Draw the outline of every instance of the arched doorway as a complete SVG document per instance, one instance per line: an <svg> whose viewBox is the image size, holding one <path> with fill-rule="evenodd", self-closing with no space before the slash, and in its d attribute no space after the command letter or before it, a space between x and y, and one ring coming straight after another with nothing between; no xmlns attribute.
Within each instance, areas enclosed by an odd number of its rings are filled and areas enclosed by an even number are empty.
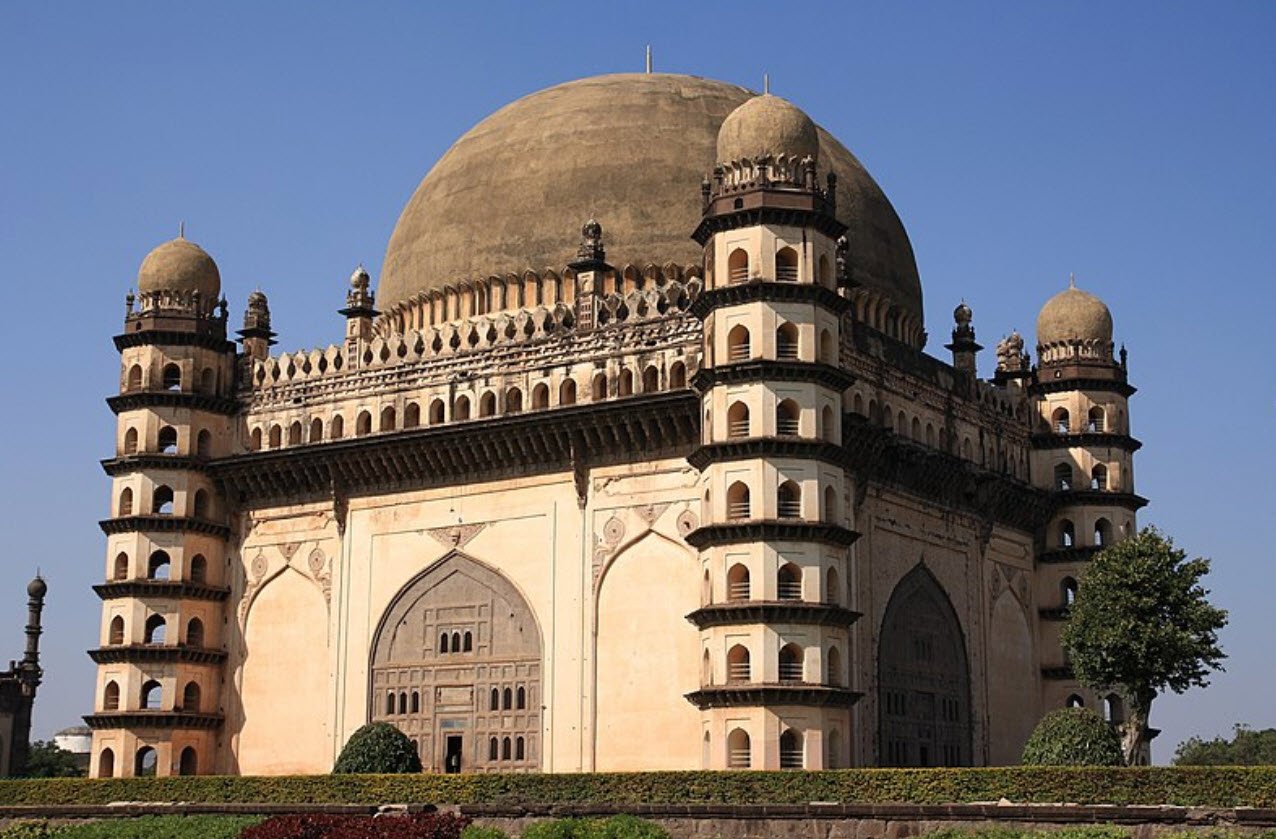
<svg viewBox="0 0 1276 839"><path fill-rule="evenodd" d="M371 720L390 722L418 743L424 771L444 772L497 771L532 771L540 769L541 635L532 610L517 589L499 571L454 551L411 580L393 599L382 618L372 642L369 707ZM521 749L490 749L494 738L517 739Z"/></svg>
<svg viewBox="0 0 1276 839"><path fill-rule="evenodd" d="M971 764L972 734L969 666L961 627L951 603L935 577L920 564L900 581L889 600L878 641L879 764L890 766L962 766Z"/></svg>

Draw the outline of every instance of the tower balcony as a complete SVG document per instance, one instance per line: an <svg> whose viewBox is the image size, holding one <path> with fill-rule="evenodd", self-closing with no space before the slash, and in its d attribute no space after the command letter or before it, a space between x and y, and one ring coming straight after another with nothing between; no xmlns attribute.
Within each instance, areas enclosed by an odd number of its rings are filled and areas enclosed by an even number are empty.
<svg viewBox="0 0 1276 839"><path fill-rule="evenodd" d="M849 627L859 619L860 613L834 604L800 601L800 583L797 591L779 592L783 599L776 601L741 600L704 606L687 615L686 619L702 630L713 627L758 624L792 624L796 625ZM795 595L788 598L785 594Z"/></svg>

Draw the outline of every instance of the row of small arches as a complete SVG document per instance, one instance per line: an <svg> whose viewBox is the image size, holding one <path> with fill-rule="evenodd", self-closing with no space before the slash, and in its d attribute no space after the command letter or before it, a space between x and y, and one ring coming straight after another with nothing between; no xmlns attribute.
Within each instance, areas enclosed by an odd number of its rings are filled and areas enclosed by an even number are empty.
<svg viewBox="0 0 1276 839"><path fill-rule="evenodd" d="M781 601L803 601L803 570L791 561L778 566L775 576L775 599ZM742 563L734 563L727 569L725 602L744 602L753 599L751 574L747 566ZM824 604L840 605L841 597L840 576L836 568L829 567L825 574ZM709 574L706 570L704 580L706 602L715 602L712 594Z"/></svg>
<svg viewBox="0 0 1276 839"><path fill-rule="evenodd" d="M728 486L726 493L726 518L730 521L750 520L756 517L750 487L743 481L735 481ZM803 517L802 500L802 490L798 483L792 480L784 480L777 487L775 495L775 514L778 519L799 519ZM832 523L838 522L840 505L837 491L831 485L824 488L823 499L822 520ZM710 502L710 493L706 489L705 504L708 509Z"/></svg>
<svg viewBox="0 0 1276 839"><path fill-rule="evenodd" d="M1078 431L1094 433L1103 433L1107 428L1106 414L1103 408L1098 405L1090 408L1084 419L1084 423ZM1054 410L1051 415L1051 427L1056 433L1063 434L1072 433L1071 416L1067 408L1059 407Z"/></svg>
<svg viewBox="0 0 1276 839"><path fill-rule="evenodd" d="M803 276L797 251L792 246L783 246L775 252L773 271L774 279L779 282L814 282L831 289L836 289L836 281L827 255L821 255L817 261L815 278L808 278ZM742 248L735 248L728 254L727 267L727 283L733 285L743 283L755 278L760 278L768 266L753 266L748 252Z"/></svg>
<svg viewBox="0 0 1276 839"><path fill-rule="evenodd" d="M727 737L727 769L749 769L753 767L751 736L743 728L735 728L730 731ZM787 727L779 737L779 768L784 769L801 769L805 764L803 732ZM835 729L828 735L829 768L836 767L841 746L840 732ZM704 736L705 765L708 766L708 754L711 743L710 733L706 732Z"/></svg>
<svg viewBox="0 0 1276 839"><path fill-rule="evenodd" d="M164 710L162 685L157 680L147 680L141 686L138 697L140 702L137 707L141 710ZM201 698L201 689L198 683L192 680L187 682L182 692L181 702L171 710L198 713L202 711ZM121 691L117 681L111 680L104 685L101 708L105 711L121 711Z"/></svg>
<svg viewBox="0 0 1276 839"><path fill-rule="evenodd" d="M512 738L507 736L499 739L494 736L489 739L488 756L488 761L509 760L521 761L526 759L526 743L523 735Z"/></svg>
<svg viewBox="0 0 1276 839"><path fill-rule="evenodd" d="M172 563L171 558L166 551L156 550L148 557L145 578L151 580L167 581L171 579ZM187 565L186 579L190 582L202 584L207 582L207 561L202 554L194 554ZM112 570L112 580L117 581L130 579L130 556L125 552L120 552L115 558Z"/></svg>
<svg viewBox="0 0 1276 839"><path fill-rule="evenodd" d="M750 330L744 324L737 324L730 329L727 335L727 361L733 363L749 361L761 356L755 354ZM798 327L789 321L779 324L775 332L775 359L782 361L800 361L800 342ZM817 352L814 360L831 365L836 365L838 361L838 350L831 331L823 328L819 334Z"/></svg>
<svg viewBox="0 0 1276 839"><path fill-rule="evenodd" d="M806 652L800 645L791 642L784 645L776 652L776 672L778 682L805 683L805 660ZM725 677L727 685L754 682L752 654L745 644L735 644L727 650ZM842 662L842 655L837 645L830 645L825 653L823 683L832 686L843 686L845 673ZM702 659L702 682L706 685L715 684L711 654L705 649Z"/></svg>
<svg viewBox="0 0 1276 839"><path fill-rule="evenodd" d="M1118 724L1124 722L1125 718L1124 702L1118 694L1112 693L1101 699L1103 707L1103 715L1106 721L1113 724ZM1082 708L1086 707L1084 698L1077 694L1072 694L1066 699L1065 706L1069 708Z"/></svg>
<svg viewBox="0 0 1276 839"><path fill-rule="evenodd" d="M746 438L754 436L766 436L755 433L751 420L751 414L748 404L742 401L733 401L727 408L727 438ZM776 404L774 434L778 436L799 436L801 409L794 399L784 399ZM820 421L816 436L829 442L836 442L836 419L832 407L825 405L820 413Z"/></svg>
<svg viewBox="0 0 1276 839"><path fill-rule="evenodd" d="M522 413L525 409L540 410L551 408L551 389L543 381L532 388L529 402L525 403L523 390L518 387L507 388L501 395L492 390L484 392L475 404L469 394L459 395L452 401L450 415L446 401L437 397L429 401L424 413L424 425L432 426L458 421ZM299 419L286 428L282 424L253 428L250 437L250 449L257 450L295 445L340 439L345 436L344 419L338 412L326 424L321 417L312 418L307 429ZM661 371L657 365L649 365L643 371L640 381L629 368L622 369L613 379L601 371L591 379L590 400L596 402L611 397L625 397L641 393L653 393L661 390ZM405 404L401 421L397 409L392 406L383 407L374 419L373 412L365 409L356 414L354 436L360 436L421 427L423 423L422 404L414 401ZM676 362L668 367L665 389L678 389L687 387L686 368L684 362ZM558 387L556 406L568 406L578 403L577 381L568 378Z"/></svg>
<svg viewBox="0 0 1276 839"><path fill-rule="evenodd" d="M918 348L924 344L924 330L921 323L915 315L905 310L889 297L866 287L860 287L851 292L850 297L852 301L855 320L875 330L888 337Z"/></svg>
<svg viewBox="0 0 1276 839"><path fill-rule="evenodd" d="M137 392L145 390L158 390L174 392L184 391L182 370L177 363L167 363L161 368L158 388L154 387L154 380L148 381L142 364L132 364L125 375L124 392ZM195 392L207 395L217 394L216 371L211 367L204 367L200 374Z"/></svg>
<svg viewBox="0 0 1276 839"><path fill-rule="evenodd" d="M179 450L178 431L173 426L161 426L157 434L156 445L153 453L177 455L184 453ZM212 436L209 430L203 429L197 433L194 451L195 456L201 459L209 459L212 455ZM128 427L123 438L122 454L127 456L139 454L139 433L136 427Z"/></svg>
<svg viewBox="0 0 1276 839"><path fill-rule="evenodd" d="M134 766L134 775L138 777L153 776L157 774L158 754L154 747L144 746L135 751ZM187 776L196 775L198 771L198 756L194 747L186 746L180 753L178 765L178 774ZM107 746L99 753L97 777L104 778L116 777L116 762L114 750Z"/></svg>
<svg viewBox="0 0 1276 839"><path fill-rule="evenodd" d="M119 492L116 516L121 517L149 514L153 515L170 516L176 515L174 490L170 486L162 484L154 487L151 493L149 509L143 510L139 506L135 507L135 496L132 487L125 487ZM205 489L198 489L189 497L190 501L186 513L187 517L205 520L210 520L212 516L211 494Z"/></svg>
<svg viewBox="0 0 1276 839"><path fill-rule="evenodd" d="M1055 465L1053 472L1053 485L1055 490L1062 491L1072 490L1081 488L1076 479L1076 470L1073 464L1068 462L1061 462ZM1102 491L1117 490L1116 481L1110 480L1108 467L1103 464L1097 464L1091 469L1088 485L1088 489Z"/></svg>
<svg viewBox="0 0 1276 839"><path fill-rule="evenodd" d="M163 615L151 614L144 622L142 643L148 645L164 645L167 641L168 621ZM203 621L198 617L192 617L187 622L184 636L180 644L192 648L204 648L206 639ZM127 630L125 617L117 615L111 621L108 627L108 646L120 646L126 644Z"/></svg>
<svg viewBox="0 0 1276 839"><path fill-rule="evenodd" d="M1091 545L1097 547L1103 547L1113 545L1114 533L1112 523L1106 518L1101 517L1095 521L1092 537ZM1056 526L1056 545L1060 548L1067 548L1078 547L1075 524L1069 519L1061 519Z"/></svg>

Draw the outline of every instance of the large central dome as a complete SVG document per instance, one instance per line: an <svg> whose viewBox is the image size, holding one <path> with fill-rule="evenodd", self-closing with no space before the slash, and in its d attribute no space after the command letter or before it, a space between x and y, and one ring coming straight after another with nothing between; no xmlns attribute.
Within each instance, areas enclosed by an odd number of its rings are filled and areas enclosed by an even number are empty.
<svg viewBox="0 0 1276 839"><path fill-rule="evenodd" d="M377 298L384 309L422 293L463 280L548 267L559 271L575 257L582 221L594 216L604 227L608 261L614 265L698 264L703 256L690 236L700 219L700 183L714 166L719 128L728 114L757 93L721 82L673 74L618 74L587 78L549 88L513 102L482 121L458 140L424 178L401 215L386 251ZM823 129L819 129L819 171L838 174L838 217L848 225L853 279L881 291L922 322L921 290L910 242L888 199L852 154Z"/></svg>

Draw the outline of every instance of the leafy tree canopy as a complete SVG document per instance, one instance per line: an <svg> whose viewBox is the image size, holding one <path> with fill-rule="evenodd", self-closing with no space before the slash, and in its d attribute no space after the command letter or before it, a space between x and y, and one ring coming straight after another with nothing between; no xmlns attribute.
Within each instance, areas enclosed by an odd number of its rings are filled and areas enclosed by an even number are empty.
<svg viewBox="0 0 1276 839"><path fill-rule="evenodd" d="M79 764L74 754L61 748L51 741L35 741L30 744L25 777L74 777L85 775L85 771Z"/></svg>
<svg viewBox="0 0 1276 839"><path fill-rule="evenodd" d="M1242 724L1236 724L1231 740L1218 737L1208 741L1193 737L1179 744L1173 760L1175 765L1276 765L1276 728L1254 730Z"/></svg>
<svg viewBox="0 0 1276 839"><path fill-rule="evenodd" d="M1088 565L1061 639L1079 682L1093 690L1122 689L1130 711L1122 729L1126 760L1132 763L1147 741L1147 721L1153 699L1167 688L1179 694L1191 687L1208 685L1207 675L1226 658L1218 643L1218 631L1227 624L1227 612L1211 605L1201 581L1210 568L1208 559L1191 559L1167 537L1151 526L1134 536L1101 551Z"/></svg>
<svg viewBox="0 0 1276 839"><path fill-rule="evenodd" d="M1111 727L1095 711L1085 708L1062 708L1047 713L1038 724L1024 747L1022 763L1026 765L1051 766L1120 766L1124 764L1120 740Z"/></svg>
<svg viewBox="0 0 1276 839"><path fill-rule="evenodd" d="M334 774L397 774L422 772L422 765L413 742L396 727L388 723L380 722L364 725L352 734L338 758L333 770Z"/></svg>

